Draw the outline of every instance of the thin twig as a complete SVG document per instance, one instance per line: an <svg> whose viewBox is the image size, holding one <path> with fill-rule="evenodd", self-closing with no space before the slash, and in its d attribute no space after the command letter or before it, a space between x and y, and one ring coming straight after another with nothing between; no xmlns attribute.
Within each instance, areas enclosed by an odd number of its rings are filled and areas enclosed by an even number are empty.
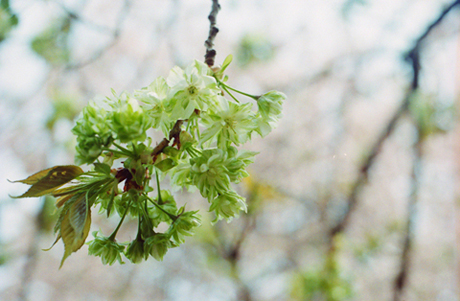
<svg viewBox="0 0 460 301"><path fill-rule="evenodd" d="M97 51L89 58L73 64L69 64L64 68L67 70L78 69L86 66L94 62L100 58L104 53L115 45L117 41L120 34L122 24L126 17L128 13L130 6L130 1L125 0L123 6L120 11L117 19L116 26L111 33L112 37L110 42L103 47Z"/></svg>
<svg viewBox="0 0 460 301"><path fill-rule="evenodd" d="M220 9L220 5L218 1L219 0L212 0L212 9L208 17L208 18L210 22L210 28L208 37L206 41L205 42L206 51L205 58L205 63L211 68L214 64L216 55L216 51L213 49L214 45L214 40L219 30L216 26L216 21L217 15Z"/></svg>
<svg viewBox="0 0 460 301"><path fill-rule="evenodd" d="M81 23L87 25L85 26L91 27L95 30L102 32L108 33L112 33L112 29L106 26L98 24L81 16L80 14L74 11L69 9L62 3L56 0L52 2L57 4L67 15L71 20L74 20Z"/></svg>

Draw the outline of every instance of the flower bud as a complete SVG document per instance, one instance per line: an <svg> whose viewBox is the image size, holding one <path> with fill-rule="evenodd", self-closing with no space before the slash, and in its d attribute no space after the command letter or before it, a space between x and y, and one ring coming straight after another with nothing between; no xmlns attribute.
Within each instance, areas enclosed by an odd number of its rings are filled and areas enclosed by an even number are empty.
<svg viewBox="0 0 460 301"><path fill-rule="evenodd" d="M159 234L157 233L152 236L146 239L144 243L144 250L146 254L149 254L157 260L162 261L164 256L168 250L170 248L173 246L169 238L169 237L164 234Z"/></svg>
<svg viewBox="0 0 460 301"><path fill-rule="evenodd" d="M119 244L107 237L101 237L97 236L97 231L93 232L94 240L89 243L89 247L88 252L91 255L100 256L103 264L105 265L107 264L111 265L117 260L120 264L124 263L121 258L121 253L123 253L125 247Z"/></svg>
<svg viewBox="0 0 460 301"><path fill-rule="evenodd" d="M282 108L283 101L286 99L286 95L280 92L276 91L270 91L260 96L257 100L259 111L262 117L269 119L274 119L278 120L281 116Z"/></svg>
<svg viewBox="0 0 460 301"><path fill-rule="evenodd" d="M201 222L200 218L198 214L195 214L199 211L188 211L180 214L176 221L173 223L167 233L170 234L174 242L178 244L184 243L184 236L190 236L194 234L195 228L200 226ZM183 207L178 211L183 211L185 207Z"/></svg>
<svg viewBox="0 0 460 301"><path fill-rule="evenodd" d="M148 257L148 253L144 253L144 241L140 238L136 238L138 239L133 240L128 246L125 252L125 256L133 263L139 263L144 259L145 261Z"/></svg>
<svg viewBox="0 0 460 301"><path fill-rule="evenodd" d="M139 105L135 99L134 99L125 93L118 98L116 103L112 104L113 108L113 111L109 113L110 123L111 130L116 134L116 137L120 142L125 143L136 141L142 141L146 139L146 131L151 127L153 123L150 117Z"/></svg>
<svg viewBox="0 0 460 301"><path fill-rule="evenodd" d="M75 160L78 165L84 164L88 164L92 163L99 157L102 152L102 146L101 139L97 137L82 137L76 141L79 143L76 145L76 149L77 153Z"/></svg>
<svg viewBox="0 0 460 301"><path fill-rule="evenodd" d="M229 191L222 194L213 200L209 210L215 212L217 218L212 222L214 223L224 218L229 222L236 216L238 215L240 211L247 211L247 207L244 198L239 195L234 191Z"/></svg>

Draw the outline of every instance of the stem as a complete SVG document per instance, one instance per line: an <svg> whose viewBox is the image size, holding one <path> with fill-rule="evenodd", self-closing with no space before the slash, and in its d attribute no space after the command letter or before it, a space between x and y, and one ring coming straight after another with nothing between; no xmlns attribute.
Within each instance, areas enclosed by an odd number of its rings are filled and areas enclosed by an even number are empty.
<svg viewBox="0 0 460 301"><path fill-rule="evenodd" d="M252 95L238 90L227 85L221 81L219 79L218 83L228 92L226 88L227 88L233 91L248 97L253 99L257 101L259 97L257 96Z"/></svg>
<svg viewBox="0 0 460 301"><path fill-rule="evenodd" d="M129 150L125 148L120 145L119 145L114 142L112 142L112 144L122 151L130 155L130 156L133 155L133 154L134 153Z"/></svg>
<svg viewBox="0 0 460 301"><path fill-rule="evenodd" d="M155 169L156 180L158 193L158 200L159 204L163 204L162 198L161 197L161 193L159 179L157 169Z"/></svg>
<svg viewBox="0 0 460 301"><path fill-rule="evenodd" d="M187 152L192 158L197 157L202 154L196 149L191 147L186 149Z"/></svg>
<svg viewBox="0 0 460 301"><path fill-rule="evenodd" d="M147 197L149 201L153 204L164 213L170 217L173 222L177 220L178 216L173 215L166 211L159 205L151 199L152 198Z"/></svg>
<svg viewBox="0 0 460 301"><path fill-rule="evenodd" d="M235 97L233 95L225 86L222 86L222 87L227 93L228 94L238 103L240 103L238 99Z"/></svg>
<svg viewBox="0 0 460 301"><path fill-rule="evenodd" d="M144 216L149 225L149 227L153 232L153 226L150 219L148 212L147 203L147 198L144 203L144 207L141 206Z"/></svg>
<svg viewBox="0 0 460 301"><path fill-rule="evenodd" d="M196 129L197 137L200 137L201 136L198 122L197 120Z"/></svg>
<svg viewBox="0 0 460 301"><path fill-rule="evenodd" d="M116 235L122 224L126 216L132 202L132 199L131 199L119 223L113 233L110 235L109 240L115 241L115 239Z"/></svg>
<svg viewBox="0 0 460 301"><path fill-rule="evenodd" d="M131 153L126 153L121 151L115 150L108 148L102 148L103 151L108 151L108 152L120 154L124 156L131 156Z"/></svg>
<svg viewBox="0 0 460 301"><path fill-rule="evenodd" d="M132 141L131 145L132 143L133 151L134 155L137 157L137 150L135 145Z"/></svg>
<svg viewBox="0 0 460 301"><path fill-rule="evenodd" d="M139 212L138 221L138 234L137 232L136 240L142 240L141 229L141 216Z"/></svg>

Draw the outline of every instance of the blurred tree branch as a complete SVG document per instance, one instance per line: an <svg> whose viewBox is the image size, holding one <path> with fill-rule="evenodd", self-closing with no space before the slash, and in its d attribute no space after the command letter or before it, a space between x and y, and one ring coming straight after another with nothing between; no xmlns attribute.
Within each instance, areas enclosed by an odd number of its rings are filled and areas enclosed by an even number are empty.
<svg viewBox="0 0 460 301"><path fill-rule="evenodd" d="M352 188L347 201L348 206L344 214L334 227L330 230L330 237L333 237L338 234L343 232L357 203L357 198L362 188L368 180L368 172L375 162L375 160L379 153L385 140L391 135L398 121L407 113L411 99L419 84L420 58L419 59L420 46L433 28L435 28L454 7L460 4L460 0L457 0L443 10L437 19L429 25L424 33L417 39L415 44L407 53L404 58L411 64L412 70L412 77L410 87L400 105L388 122L384 129L379 135L376 141L371 148L371 150L359 169L359 175L352 186Z"/></svg>
<svg viewBox="0 0 460 301"><path fill-rule="evenodd" d="M409 112L409 104L414 100L414 96L419 87L419 75L421 67L420 58L420 53L423 42L434 28L439 25L449 12L455 7L460 4L459 0L453 2L443 10L439 15L416 40L414 45L404 56L405 60L410 64L412 71L412 75L409 88L399 107L394 113L383 130L379 135L371 150L359 169L359 175L352 186L351 191L347 200L347 209L335 226L330 230L329 239L329 253L333 252L336 248L334 238L339 234L343 233L357 204L358 196L368 179L369 171L374 164L381 151L382 145L393 132L399 120ZM414 150L414 156L413 169L411 177L412 185L410 197L408 204L408 215L403 248L401 256L400 268L395 280L393 300L397 301L401 300L409 271L410 259L410 254L413 242L414 216L416 212L418 189L418 179L421 166L421 162L423 138L420 127L416 120L413 120L417 130L417 139L413 146Z"/></svg>
<svg viewBox="0 0 460 301"><path fill-rule="evenodd" d="M128 14L130 6L131 5L129 0L124 0L124 3L118 15L115 28L112 30L110 30L111 37L111 41L103 47L97 51L90 57L86 59L79 62L69 64L64 68L67 70L78 69L86 66L94 62L100 58L104 53L115 45L117 41L120 34L122 24ZM77 14L72 12L66 11L69 15L69 17L76 18L81 22L87 23L93 27L96 25L93 22L89 23L84 19L80 18ZM96 28L100 29L102 28L98 24Z"/></svg>

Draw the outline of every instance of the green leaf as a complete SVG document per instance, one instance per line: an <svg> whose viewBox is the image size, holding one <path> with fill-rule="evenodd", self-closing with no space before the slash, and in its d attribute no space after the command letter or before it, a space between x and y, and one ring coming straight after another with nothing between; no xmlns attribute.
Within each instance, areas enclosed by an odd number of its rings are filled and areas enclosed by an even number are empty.
<svg viewBox="0 0 460 301"><path fill-rule="evenodd" d="M31 185L35 184L46 176L53 168L49 168L44 170L43 170L36 173L32 175L25 179L21 180L13 181L13 183L14 183L18 182L26 184Z"/></svg>
<svg viewBox="0 0 460 301"><path fill-rule="evenodd" d="M31 46L32 50L52 65L61 65L67 63L70 57L70 49L67 42L69 33L71 26L71 17L65 17L67 18L58 19L53 22L50 27L47 28L38 35L33 38L31 42Z"/></svg>
<svg viewBox="0 0 460 301"><path fill-rule="evenodd" d="M163 149L163 151L162 152L167 155L171 157L177 157L179 153L179 150L173 147L167 146Z"/></svg>
<svg viewBox="0 0 460 301"><path fill-rule="evenodd" d="M13 182L20 182L26 184L32 185L27 192L19 196L13 198L33 197L37 197L45 195L50 194L55 190L61 186L67 183L75 178L79 175L83 173L83 171L80 167L72 165L65 166L57 166L44 170L32 175L26 179L15 181Z"/></svg>
<svg viewBox="0 0 460 301"><path fill-rule="evenodd" d="M233 57L230 53L225 59L219 72L222 73L225 71L225 70L229 65L232 61L233 59Z"/></svg>
<svg viewBox="0 0 460 301"><path fill-rule="evenodd" d="M56 238L52 245L48 248L44 249L41 250L45 251L48 251L53 248L56 243L61 239L61 235L59 234Z"/></svg>
<svg viewBox="0 0 460 301"><path fill-rule="evenodd" d="M62 207L65 203L73 197L73 195L71 194L65 194L67 195L60 196L56 201L56 207L58 208Z"/></svg>
<svg viewBox="0 0 460 301"><path fill-rule="evenodd" d="M104 163L94 163L95 169L95 171L97 171L104 174L109 175L110 175L111 171L111 167L108 165Z"/></svg>
<svg viewBox="0 0 460 301"><path fill-rule="evenodd" d="M64 243L65 250L60 267L61 268L66 258L72 253L78 251L84 243L88 235L91 223L91 214L90 209L87 205L85 194L82 194L71 206L63 218L60 227L60 235Z"/></svg>
<svg viewBox="0 0 460 301"><path fill-rule="evenodd" d="M171 158L167 158L155 164L155 168L156 166L160 171L164 172L172 168L178 164L172 159Z"/></svg>

